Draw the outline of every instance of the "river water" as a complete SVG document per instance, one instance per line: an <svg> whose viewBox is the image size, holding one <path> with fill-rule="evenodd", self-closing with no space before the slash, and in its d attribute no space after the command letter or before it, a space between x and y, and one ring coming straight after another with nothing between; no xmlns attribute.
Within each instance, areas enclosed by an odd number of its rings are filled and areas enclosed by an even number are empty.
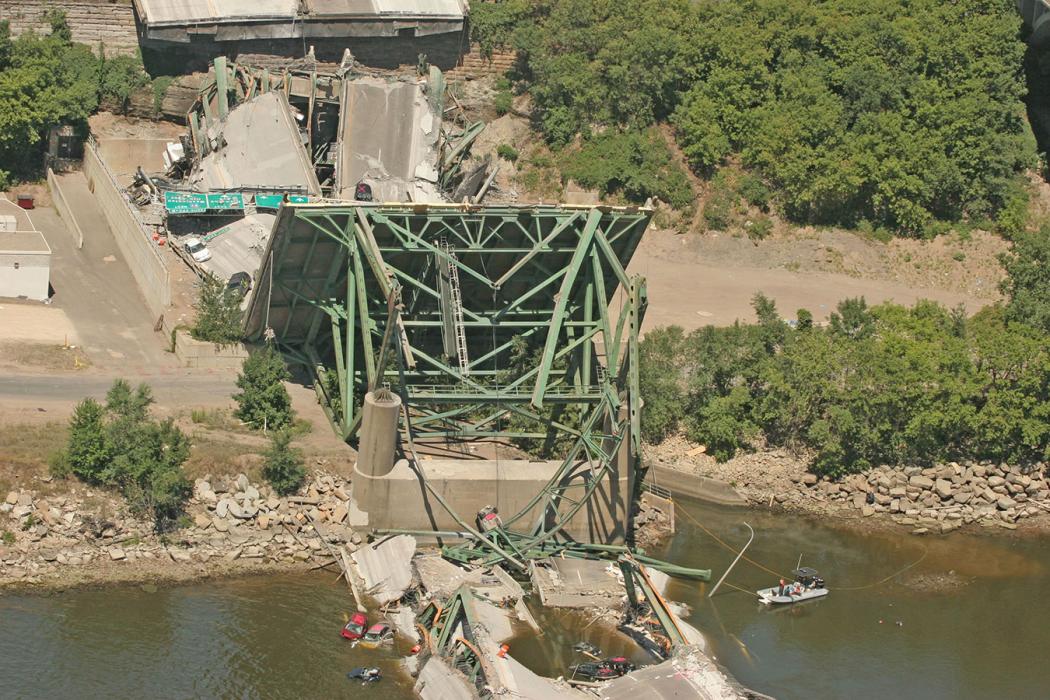
<svg viewBox="0 0 1050 700"><path fill-rule="evenodd" d="M810 518L716 507L680 501L679 533L659 555L677 562L722 572L734 556L689 519L689 515L732 546L747 542L746 519L757 533L747 555L775 572L788 573L803 554L803 563L821 571L833 592L824 599L786 609L765 610L746 594L727 587L708 600L709 584L673 582L669 597L694 606L690 621L706 633L716 658L745 685L785 700L837 698L1050 698L1050 543L1044 540L954 534L944 538L919 538L900 532L868 534L833 527ZM396 650L370 651L352 647L337 635L350 605L346 588L333 583L331 574L319 573L224 581L177 587L124 587L37 596L0 596L0 696L14 698L381 698L388 700L412 697L410 680L396 672ZM583 638L611 653L627 653L642 662L616 634L577 615L542 614L543 637L512 641L512 653L541 673L563 673L574 657L568 645ZM742 561L727 580L748 591L776 583L776 575ZM365 687L347 680L344 673L358 665L378 665L386 671L382 683ZM918 564L888 582L870 585L920 559ZM928 586L950 572L948 588Z"/></svg>

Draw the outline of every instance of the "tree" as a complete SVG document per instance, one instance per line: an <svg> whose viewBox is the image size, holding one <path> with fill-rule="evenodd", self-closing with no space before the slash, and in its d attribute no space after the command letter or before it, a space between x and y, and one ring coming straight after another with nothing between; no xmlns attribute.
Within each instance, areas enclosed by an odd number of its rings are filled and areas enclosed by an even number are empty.
<svg viewBox="0 0 1050 700"><path fill-rule="evenodd" d="M105 407L89 397L76 406L70 426L70 436L66 450L56 458L54 464L69 468L76 476L88 483L120 490L132 511L138 514L151 516L158 531L167 529L177 518L191 492L190 484L182 470L182 465L190 455L190 440L175 425L173 419L158 422L151 417L149 407L154 402L149 385L141 384L134 390L124 379L117 379L108 391Z"/></svg>
<svg viewBox="0 0 1050 700"><path fill-rule="evenodd" d="M1006 315L1009 320L1021 322L1050 333L1050 225L1044 225L1038 232L1021 234L1016 237L1012 251L1000 257L1008 276L1000 284L1000 289L1009 299L1006 309Z"/></svg>
<svg viewBox="0 0 1050 700"><path fill-rule="evenodd" d="M238 404L236 415L239 419L256 429L267 429L278 430L291 424L294 416L289 395L283 384L290 376L282 358L273 345L268 343L264 347L253 353L244 361L241 372L236 381L236 385L242 391L233 397Z"/></svg>
<svg viewBox="0 0 1050 700"><path fill-rule="evenodd" d="M104 481L104 473L112 458L110 446L107 440L104 421L105 410L98 402L90 397L77 404L70 422L70 432L66 460L72 472L79 478L89 483L100 483Z"/></svg>
<svg viewBox="0 0 1050 700"><path fill-rule="evenodd" d="M683 378L685 343L685 334L679 326L666 327L648 332L640 345L639 379L641 396L645 403L641 416L641 427L643 439L657 444L674 432L685 414L685 402L683 398Z"/></svg>
<svg viewBox="0 0 1050 700"><path fill-rule="evenodd" d="M283 495L294 493L302 486L306 475L302 451L291 446L292 437L288 430L279 430L272 433L271 438L271 446L264 455L264 461L263 474L277 493Z"/></svg>
<svg viewBox="0 0 1050 700"><path fill-rule="evenodd" d="M199 286L199 294L197 302L194 306L197 314L191 333L195 339L220 344L229 344L237 342L242 338L241 323L240 297L226 288L226 285L210 275L205 275Z"/></svg>

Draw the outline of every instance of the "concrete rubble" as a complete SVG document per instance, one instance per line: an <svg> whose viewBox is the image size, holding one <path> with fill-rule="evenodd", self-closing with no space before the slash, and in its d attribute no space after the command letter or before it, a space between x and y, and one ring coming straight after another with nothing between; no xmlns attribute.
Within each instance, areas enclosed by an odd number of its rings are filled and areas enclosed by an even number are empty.
<svg viewBox="0 0 1050 700"><path fill-rule="evenodd" d="M402 598L409 587L413 586L416 580L411 562L416 546L416 539L408 535L399 535L394 537L382 539L378 543L361 546L352 556L365 587L364 593L373 598L381 605L393 602Z"/></svg>
<svg viewBox="0 0 1050 700"><path fill-rule="evenodd" d="M534 563L530 571L532 583L543 605L553 607L582 608L619 606L624 599L623 576L614 563L603 560L550 558L544 561Z"/></svg>
<svg viewBox="0 0 1050 700"><path fill-rule="evenodd" d="M698 700L741 700L753 696L734 682L697 646L684 646L675 650L671 658L659 664L639 669L621 678L611 681L600 689L599 696L602 700L661 700L665 698L692 698Z"/></svg>

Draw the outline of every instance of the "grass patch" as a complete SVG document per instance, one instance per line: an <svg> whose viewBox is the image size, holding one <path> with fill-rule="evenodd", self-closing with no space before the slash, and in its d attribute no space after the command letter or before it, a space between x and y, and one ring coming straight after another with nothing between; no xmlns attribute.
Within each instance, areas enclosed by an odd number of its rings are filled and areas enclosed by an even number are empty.
<svg viewBox="0 0 1050 700"><path fill-rule="evenodd" d="M0 424L0 489L4 494L20 485L27 486L33 481L47 477L49 472L49 457L64 447L68 437L68 425L64 422L50 422L42 424ZM47 490L44 483L34 483L33 488L39 490Z"/></svg>

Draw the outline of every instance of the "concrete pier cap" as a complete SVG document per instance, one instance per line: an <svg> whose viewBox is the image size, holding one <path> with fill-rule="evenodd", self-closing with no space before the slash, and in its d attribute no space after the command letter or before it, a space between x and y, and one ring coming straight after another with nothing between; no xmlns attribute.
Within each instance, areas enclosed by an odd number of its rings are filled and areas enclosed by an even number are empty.
<svg viewBox="0 0 1050 700"><path fill-rule="evenodd" d="M400 397L385 387L366 394L364 398L356 471L365 476L374 477L383 477L390 473L394 466L398 437L398 422L402 403Z"/></svg>

